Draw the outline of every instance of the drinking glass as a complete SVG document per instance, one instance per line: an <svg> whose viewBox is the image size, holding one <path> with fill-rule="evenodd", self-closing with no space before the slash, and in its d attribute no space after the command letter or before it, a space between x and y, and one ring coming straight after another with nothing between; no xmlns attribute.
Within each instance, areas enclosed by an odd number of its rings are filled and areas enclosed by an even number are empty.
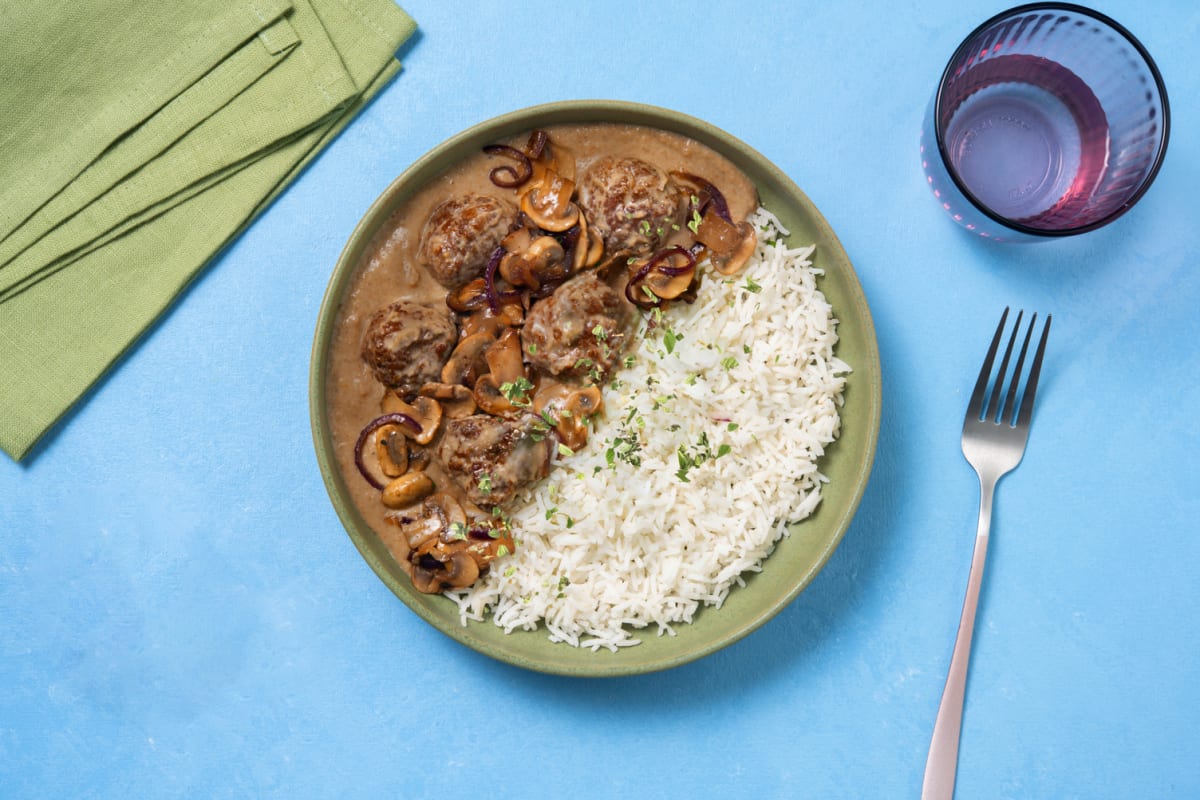
<svg viewBox="0 0 1200 800"><path fill-rule="evenodd" d="M955 221L981 236L1001 241L1037 241L1095 230L1122 215L1145 193L1161 166L1169 136L1169 107L1163 79L1148 52L1130 32L1104 14L1073 4L1036 3L1013 8L986 21L966 38L949 61L926 114L921 137L922 166L933 194Z"/></svg>

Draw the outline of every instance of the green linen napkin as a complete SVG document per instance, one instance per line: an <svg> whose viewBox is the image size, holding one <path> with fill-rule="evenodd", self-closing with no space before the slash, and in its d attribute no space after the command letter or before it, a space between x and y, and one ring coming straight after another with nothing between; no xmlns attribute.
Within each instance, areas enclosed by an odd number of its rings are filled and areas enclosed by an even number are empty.
<svg viewBox="0 0 1200 800"><path fill-rule="evenodd" d="M52 9L0 0L0 111L14 123L0 135L0 449L19 460L154 321L209 260L245 227L399 69L394 54L416 25L392 0L197 0L182 4L81 0Z"/></svg>

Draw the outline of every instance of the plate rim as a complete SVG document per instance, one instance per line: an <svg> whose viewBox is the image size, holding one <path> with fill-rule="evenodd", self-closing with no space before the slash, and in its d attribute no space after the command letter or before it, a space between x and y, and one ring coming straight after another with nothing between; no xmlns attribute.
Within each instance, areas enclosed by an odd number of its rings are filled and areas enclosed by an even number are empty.
<svg viewBox="0 0 1200 800"><path fill-rule="evenodd" d="M621 100L568 100L529 106L483 120L436 144L392 180L360 217L337 258L318 311L309 367L309 415L314 448L324 485L344 530L377 577L416 615L454 641L504 663L542 673L578 677L614 677L662 671L694 661L735 643L762 626L788 605L812 582L838 548L862 501L875 460L882 410L882 376L875 328L863 287L843 245L815 204L782 170L753 147L710 123L682 112L657 106ZM800 200L808 219L822 234L820 246L836 248L835 258L847 267L845 275L855 314L864 335L867 363L852 364L854 372L862 375L868 391L865 440L862 460L852 475L854 489L833 525L835 531L808 570L798 577L786 593L753 614L735 630L687 650L657 658L620 662L620 653L641 650L654 636L642 636L643 644L613 652L589 653L590 662L582 665L550 663L525 656L469 633L475 626L490 625L490 621L450 626L420 603L411 602L381 558L367 544L358 528L369 528L349 499L336 491L344 481L334 459L324 412L327 396L324 383L325 361L340 303L358 267L362 253L379 226L404 200L426 183L402 189L464 143L490 137L494 140L535 126L568 123L613 122L615 118L636 118L633 122L689 136L730 158L749 159L787 193ZM541 626L535 631L518 633L548 636ZM720 613L706 605L697 614ZM573 651L570 644L555 644Z"/></svg>

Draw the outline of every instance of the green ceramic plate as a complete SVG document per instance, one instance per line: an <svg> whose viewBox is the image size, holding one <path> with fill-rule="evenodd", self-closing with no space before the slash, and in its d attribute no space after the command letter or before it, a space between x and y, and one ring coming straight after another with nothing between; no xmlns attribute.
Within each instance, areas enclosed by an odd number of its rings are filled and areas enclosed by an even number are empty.
<svg viewBox="0 0 1200 800"><path fill-rule="evenodd" d="M879 358L871 316L858 279L838 239L816 207L791 180L756 151L726 133L699 120L664 109L616 101L572 101L532 107L484 122L446 141L412 165L374 203L353 232L335 268L318 319L310 373L310 413L317 457L330 497L350 537L379 578L420 617L454 639L486 655L531 670L575 676L615 676L656 671L690 662L735 642L768 621L804 589L829 559L856 511L872 467L880 419L881 382ZM489 622L461 627L456 606L445 597L420 594L353 507L335 460L325 417L326 397L324 379L335 314L375 230L415 191L449 167L485 145L533 128L555 124L593 122L638 124L677 132L706 144L732 160L757 184L763 202L791 230L791 242L816 244L815 265L826 271L819 284L840 320L837 355L854 368L847 385L841 434L821 462L822 472L830 478L817 511L782 540L761 573L748 576L745 587L734 589L721 609L703 608L691 625L676 626L677 636L658 636L649 628L638 646L595 652L549 642L544 630L506 634Z"/></svg>

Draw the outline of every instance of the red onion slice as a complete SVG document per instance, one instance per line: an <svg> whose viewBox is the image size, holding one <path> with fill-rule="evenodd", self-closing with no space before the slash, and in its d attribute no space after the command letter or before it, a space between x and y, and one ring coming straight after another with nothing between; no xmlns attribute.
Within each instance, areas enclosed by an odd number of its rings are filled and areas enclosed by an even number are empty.
<svg viewBox="0 0 1200 800"><path fill-rule="evenodd" d="M422 429L420 424L409 415L401 413L389 413L376 418L366 425L359 435L355 445L354 458L356 466L368 483L378 490L382 490L386 486L367 471L363 456L364 447L369 437L381 428L391 424L404 425L419 434Z"/></svg>

